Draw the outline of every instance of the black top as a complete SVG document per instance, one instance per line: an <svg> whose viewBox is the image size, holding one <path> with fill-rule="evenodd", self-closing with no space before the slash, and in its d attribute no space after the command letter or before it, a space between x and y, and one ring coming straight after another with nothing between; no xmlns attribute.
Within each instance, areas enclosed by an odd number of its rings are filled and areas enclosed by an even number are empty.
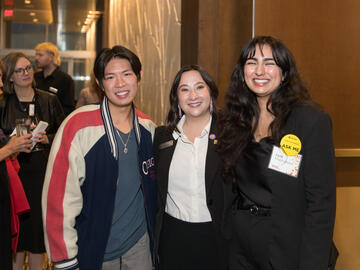
<svg viewBox="0 0 360 270"><path fill-rule="evenodd" d="M74 82L72 78L66 73L62 71L57 67L54 72L45 78L43 72L44 71L37 72L33 75L36 82L36 88L46 91L50 92L57 95L62 105L65 115L67 115L73 111L75 107L74 96Z"/></svg>
<svg viewBox="0 0 360 270"><path fill-rule="evenodd" d="M245 192L247 197L256 204L263 207L270 208L272 196L271 192L270 175L272 173L268 168L270 158L273 147L273 145L267 137L258 142L252 141L246 146L241 155L237 160L236 171L237 178L242 180L237 182L240 190Z"/></svg>

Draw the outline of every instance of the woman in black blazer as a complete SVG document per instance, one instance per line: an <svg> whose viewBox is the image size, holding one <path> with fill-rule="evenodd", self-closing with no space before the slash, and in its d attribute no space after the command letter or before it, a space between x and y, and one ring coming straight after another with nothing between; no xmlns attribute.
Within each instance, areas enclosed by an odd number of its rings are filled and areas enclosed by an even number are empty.
<svg viewBox="0 0 360 270"><path fill-rule="evenodd" d="M219 120L219 153L223 161L225 174L234 187L235 193L228 196L235 196L229 215L233 232L230 248L230 269L263 270L303 270L308 269L327 270L331 246L335 214L335 169L331 120L327 113L315 106L300 79L293 56L281 41L273 37L261 36L253 39L244 47L231 78L231 83L226 96L226 105Z"/></svg>
<svg viewBox="0 0 360 270"><path fill-rule="evenodd" d="M220 160L215 150L216 142L215 123L216 115L215 100L218 95L218 90L214 82L206 71L195 65L182 68L175 77L170 94L170 109L167 121L167 126L158 127L155 132L154 145L155 166L157 171L159 212L158 210L155 249L158 269L169 269L173 270L190 269L223 269L225 250L222 245L223 241L220 232L223 213L223 191Z"/></svg>

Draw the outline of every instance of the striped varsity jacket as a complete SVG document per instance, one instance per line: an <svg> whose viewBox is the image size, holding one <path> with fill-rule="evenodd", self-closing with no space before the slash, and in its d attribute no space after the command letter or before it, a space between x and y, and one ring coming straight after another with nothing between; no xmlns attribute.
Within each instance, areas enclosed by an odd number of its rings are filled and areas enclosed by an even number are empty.
<svg viewBox="0 0 360 270"><path fill-rule="evenodd" d="M92 270L101 269L105 250L110 231L114 207L117 179L122 176L118 174L118 152L114 128L108 106L108 101L106 96L101 104L89 105L81 107L69 115L60 126L53 142L49 157L43 190L42 201L43 217L46 249L50 258L55 264L56 269L75 269L79 267L82 270L90 269ZM144 197L148 231L152 248L157 202L157 190L152 149L152 144L155 125L150 118L133 107L133 126L135 130L138 147L138 159L141 178L141 186Z"/></svg>

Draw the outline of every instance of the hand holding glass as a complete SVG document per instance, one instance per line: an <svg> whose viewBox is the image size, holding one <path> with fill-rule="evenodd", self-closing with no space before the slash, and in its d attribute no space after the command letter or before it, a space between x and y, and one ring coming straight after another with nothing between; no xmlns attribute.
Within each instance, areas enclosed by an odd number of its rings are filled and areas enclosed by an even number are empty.
<svg viewBox="0 0 360 270"><path fill-rule="evenodd" d="M22 136L30 133L30 128L31 120L28 118L19 118L21 119L16 119L16 136Z"/></svg>

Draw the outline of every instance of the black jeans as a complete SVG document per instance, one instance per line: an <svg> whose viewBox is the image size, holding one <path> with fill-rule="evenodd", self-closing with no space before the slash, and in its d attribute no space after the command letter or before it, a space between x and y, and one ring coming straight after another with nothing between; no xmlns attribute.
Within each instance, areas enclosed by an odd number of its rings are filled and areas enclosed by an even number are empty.
<svg viewBox="0 0 360 270"><path fill-rule="evenodd" d="M271 221L271 216L258 216L254 215L248 210L233 210L231 224L232 222L232 238L230 244L229 260L230 270L272 270L269 255L269 245Z"/></svg>

